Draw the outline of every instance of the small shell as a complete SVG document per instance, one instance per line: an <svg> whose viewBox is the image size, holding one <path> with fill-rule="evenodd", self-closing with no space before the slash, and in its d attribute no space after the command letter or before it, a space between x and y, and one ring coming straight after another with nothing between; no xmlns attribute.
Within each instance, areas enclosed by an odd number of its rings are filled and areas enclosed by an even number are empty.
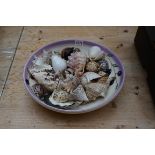
<svg viewBox="0 0 155 155"><path fill-rule="evenodd" d="M96 46L94 46L90 48L89 53L89 58L93 60L98 60L104 58L105 56L104 52L102 51L100 47Z"/></svg>
<svg viewBox="0 0 155 155"><path fill-rule="evenodd" d="M99 64L94 61L91 61L87 63L86 66L86 70L92 72L96 72L98 70L99 66Z"/></svg>
<svg viewBox="0 0 155 155"><path fill-rule="evenodd" d="M76 53L72 53L71 56L68 57L68 66L72 69L74 70L76 76L81 76L83 74L86 63L86 57L83 53L79 52L74 52Z"/></svg>
<svg viewBox="0 0 155 155"><path fill-rule="evenodd" d="M87 97L84 89L82 85L79 85L71 94L75 100L82 101L89 101Z"/></svg>
<svg viewBox="0 0 155 155"><path fill-rule="evenodd" d="M86 72L86 74L85 72L81 78L81 83L84 85L90 82L91 82L91 80L97 79L101 77L100 75L94 72Z"/></svg>
<svg viewBox="0 0 155 155"><path fill-rule="evenodd" d="M71 92L72 91L79 85L80 81L80 80L71 74L69 74L67 78L68 79L64 79L66 80L60 82L60 88L61 88L67 91L67 92Z"/></svg>
<svg viewBox="0 0 155 155"><path fill-rule="evenodd" d="M67 68L67 65L66 60L63 59L59 56L55 54L52 56L52 64L53 68L56 73L59 72L61 72Z"/></svg>
<svg viewBox="0 0 155 155"><path fill-rule="evenodd" d="M29 78L29 86L31 87L35 85L36 84L38 83L33 79L30 77Z"/></svg>
<svg viewBox="0 0 155 155"><path fill-rule="evenodd" d="M66 106L70 106L71 105L75 103L72 101L68 101L69 99L69 94L64 91L60 91L62 92L55 90L54 91L50 97L49 96L49 100L53 105L57 105L62 107Z"/></svg>
<svg viewBox="0 0 155 155"><path fill-rule="evenodd" d="M37 84L36 84L31 87L36 96L40 97L44 95L45 91L43 87L41 85Z"/></svg>
<svg viewBox="0 0 155 155"><path fill-rule="evenodd" d="M68 60L68 56L72 55L70 54L76 52L80 52L80 49L72 47L66 47L68 48L64 48L61 52L61 57L65 59L66 60Z"/></svg>
<svg viewBox="0 0 155 155"><path fill-rule="evenodd" d="M52 51L49 52L45 50L43 50L43 54L42 58L44 63L51 65L51 61Z"/></svg>
<svg viewBox="0 0 155 155"><path fill-rule="evenodd" d="M109 69L109 65L107 61L108 60L101 60L100 62L99 60L100 68L101 70L105 72Z"/></svg>

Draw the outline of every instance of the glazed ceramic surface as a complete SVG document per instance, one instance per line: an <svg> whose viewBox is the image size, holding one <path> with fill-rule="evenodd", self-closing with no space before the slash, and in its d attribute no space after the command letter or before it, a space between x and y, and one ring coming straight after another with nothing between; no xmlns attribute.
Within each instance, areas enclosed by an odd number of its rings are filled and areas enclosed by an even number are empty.
<svg viewBox="0 0 155 155"><path fill-rule="evenodd" d="M111 50L107 48L102 45L97 44L89 41L79 40L62 40L64 41L59 41L45 46L39 49L30 57L25 66L24 69L23 77L25 86L32 98L38 103L48 109L58 112L72 114L84 113L92 111L100 108L111 102L119 93L124 83L125 75L124 67L119 59ZM77 106L69 108L63 108L57 107L48 102L45 102L41 100L34 94L27 81L29 75L28 70L28 69L32 64L32 62L35 58L35 56L39 56L43 51L43 50L47 50L60 51L64 48L67 47L75 47L79 48L79 49L87 52L92 46L97 46L101 48L104 52L106 55L106 59L110 68L111 72L110 77L116 77L116 79L111 83L106 96L105 98L100 98L95 101L84 104Z"/></svg>

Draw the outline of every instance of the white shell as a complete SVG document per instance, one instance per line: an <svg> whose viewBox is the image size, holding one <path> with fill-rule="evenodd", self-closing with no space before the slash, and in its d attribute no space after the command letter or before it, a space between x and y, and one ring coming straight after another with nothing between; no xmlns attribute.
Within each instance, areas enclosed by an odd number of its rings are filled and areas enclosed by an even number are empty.
<svg viewBox="0 0 155 155"><path fill-rule="evenodd" d="M100 47L96 46L94 46L90 48L89 53L89 58L92 59L97 60L105 56L104 52L102 51Z"/></svg>
<svg viewBox="0 0 155 155"><path fill-rule="evenodd" d="M85 72L81 78L81 83L84 85L90 82L92 82L90 81L101 77L100 75L94 72L86 72L86 74Z"/></svg>
<svg viewBox="0 0 155 155"><path fill-rule="evenodd" d="M61 102L54 99L55 92L56 93L57 93L56 89L49 98L49 101L54 105L58 105L62 107L67 106L69 106L75 103L74 101L65 102Z"/></svg>
<svg viewBox="0 0 155 155"><path fill-rule="evenodd" d="M61 57L57 55L53 55L52 58L52 65L55 72L61 72L67 68L67 65L66 60L62 59Z"/></svg>
<svg viewBox="0 0 155 155"><path fill-rule="evenodd" d="M75 100L82 101L89 101L87 97L84 89L82 85L79 85L71 94Z"/></svg>
<svg viewBox="0 0 155 155"><path fill-rule="evenodd" d="M38 83L33 79L30 77L29 80L29 86L31 87L35 85L36 84Z"/></svg>

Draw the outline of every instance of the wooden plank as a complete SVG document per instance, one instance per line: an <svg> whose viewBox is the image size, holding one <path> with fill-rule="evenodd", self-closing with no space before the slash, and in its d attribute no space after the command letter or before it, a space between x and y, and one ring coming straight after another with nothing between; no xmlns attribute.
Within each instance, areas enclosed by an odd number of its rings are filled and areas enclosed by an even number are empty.
<svg viewBox="0 0 155 155"><path fill-rule="evenodd" d="M146 81L146 76L145 72L141 66L137 57L133 42L137 27L25 27L22 36L9 76L3 95L1 99L0 108L0 128L155 128L155 111L153 103L149 93L148 87ZM69 38L74 38L90 40L102 44L104 44L108 47L114 50L121 59L125 67L126 73L126 79L124 87L118 97L114 101L103 108L99 110L85 114L79 115L66 115L53 112L42 107L33 101L26 91L24 87L22 78L23 68L26 61L33 51L41 46L46 44L58 40L67 39ZM121 43L124 46L120 46ZM137 91L137 86L139 88Z"/></svg>
<svg viewBox="0 0 155 155"><path fill-rule="evenodd" d="M17 45L22 29L22 27L0 27L0 96L1 96L4 85L6 80L11 63L13 59L13 56L15 52Z"/></svg>

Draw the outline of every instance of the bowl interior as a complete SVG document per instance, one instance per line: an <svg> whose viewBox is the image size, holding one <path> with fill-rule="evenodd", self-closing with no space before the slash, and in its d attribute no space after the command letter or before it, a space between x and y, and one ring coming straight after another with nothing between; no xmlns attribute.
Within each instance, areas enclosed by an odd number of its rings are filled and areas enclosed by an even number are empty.
<svg viewBox="0 0 155 155"><path fill-rule="evenodd" d="M56 42L45 46L36 51L29 59L25 66L23 75L25 86L30 94L34 100L43 106L51 110L57 111L57 112L74 114L79 113L83 113L95 110L105 105L111 101L117 96L123 85L125 75L123 66L118 57L109 49L105 47L92 42L87 41L75 40L66 40L62 41ZM83 50L81 51L88 51L89 48L93 46L98 46L105 52L107 56L106 58L110 67L111 71L112 71L110 75L111 77L115 75L116 79L111 85L108 90L107 94L105 98L100 98L93 102L89 102L88 104L83 104L79 106L75 106L70 108L63 108L57 107L48 102L46 102L46 103L39 99L33 92L27 82L27 81L29 74L27 69L32 65L32 61L34 60L35 56L39 56L43 51L43 50L47 50L61 51L63 48L68 47L77 47L81 49Z"/></svg>

